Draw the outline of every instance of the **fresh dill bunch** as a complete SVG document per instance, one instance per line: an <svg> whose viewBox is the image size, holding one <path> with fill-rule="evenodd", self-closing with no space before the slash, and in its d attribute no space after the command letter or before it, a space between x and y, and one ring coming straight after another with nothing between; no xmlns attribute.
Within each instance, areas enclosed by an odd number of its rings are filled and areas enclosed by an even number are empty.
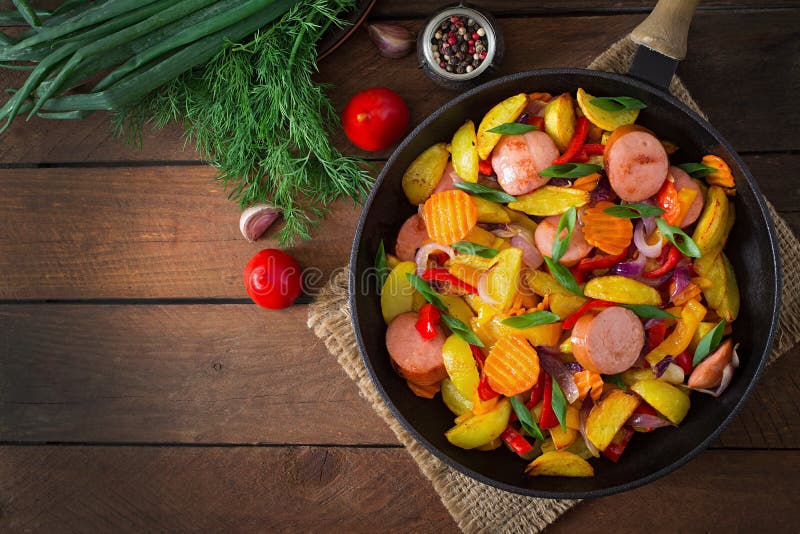
<svg viewBox="0 0 800 534"><path fill-rule="evenodd" d="M259 202L268 202L282 210L285 224L279 235L281 245L292 245L297 237L310 238L310 226L326 214L331 203L344 196L359 201L370 188L372 178L359 159L342 155L331 143L329 133L338 123L338 118L323 85L314 83L311 78L316 69L316 42L330 27L343 25L339 14L354 6L354 0L306 0L298 3L276 23L263 29L246 42L229 44L204 66L186 73L150 94L134 107L122 111L115 118L115 130L122 135L137 138L147 123L159 129L174 120L183 122L187 142L193 141L201 155L219 170L219 178L226 186L230 195L244 207Z"/></svg>

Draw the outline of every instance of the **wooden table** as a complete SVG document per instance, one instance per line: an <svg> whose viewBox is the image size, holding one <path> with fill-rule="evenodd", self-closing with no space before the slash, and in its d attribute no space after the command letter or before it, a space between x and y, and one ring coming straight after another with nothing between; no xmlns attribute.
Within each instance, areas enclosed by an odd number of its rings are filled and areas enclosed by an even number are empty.
<svg viewBox="0 0 800 534"><path fill-rule="evenodd" d="M111 135L106 114L98 114L80 122L18 121L0 143L0 531L69 531L456 531L455 525L416 466L306 326L307 302L271 314L251 304L241 283L241 268L254 251L275 244L270 240L248 245L238 233L238 209L192 150L184 151L179 127L146 134L141 150L122 144ZM744 412L711 449L675 473L637 491L583 503L551 527L558 533L589 526L592 530L649 531L796 530L800 468L800 370L797 348L767 371ZM800 229L800 192L795 177L800 164L800 113L792 92L800 89L800 3L746 0L704 1L692 26L689 57L679 71L710 119L744 157L765 193L796 231ZM507 35L506 72L553 66L582 66L641 21L653 1L544 0L540 2L499 0L474 3L492 7ZM455 95L426 80L411 57L396 61L381 58L362 31L321 65L319 79L337 87L331 93L338 110L357 89L387 84L407 99L414 124ZM303 265L319 267L327 275L346 263L359 209L342 201L311 240L291 250ZM373 20L391 19L416 30L435 2L382 0L373 12ZM2 72L2 86L19 85L19 73ZM338 134L336 143L349 153L358 153ZM390 152L367 155L380 164Z"/></svg>

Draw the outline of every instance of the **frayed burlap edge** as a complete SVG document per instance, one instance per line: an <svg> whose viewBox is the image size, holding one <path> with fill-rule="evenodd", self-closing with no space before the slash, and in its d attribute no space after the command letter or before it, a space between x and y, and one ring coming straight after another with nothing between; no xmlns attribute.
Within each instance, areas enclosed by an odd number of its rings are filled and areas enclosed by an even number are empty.
<svg viewBox="0 0 800 534"><path fill-rule="evenodd" d="M492 488L466 476L442 463L411 437L389 411L372 382L360 357L352 328L348 294L348 275L346 270L335 275L326 289L309 308L308 325L358 386L361 394L384 420L417 463L423 475L431 481L435 490L461 530L467 533L498 532L502 533L523 532L539 532L580 501L529 498ZM769 360L770 364L800 341L800 313L797 306L800 292L800 244L784 220L778 216L773 207L768 205L778 234L783 264L783 300L778 334ZM616 43L592 62L588 68L621 73L627 72L636 46L626 37ZM690 108L705 117L681 81L675 76L669 90Z"/></svg>

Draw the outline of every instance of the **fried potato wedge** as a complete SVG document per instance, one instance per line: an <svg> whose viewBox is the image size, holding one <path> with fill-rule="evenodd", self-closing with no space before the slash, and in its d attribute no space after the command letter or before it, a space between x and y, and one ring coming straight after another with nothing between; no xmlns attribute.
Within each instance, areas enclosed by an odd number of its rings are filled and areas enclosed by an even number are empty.
<svg viewBox="0 0 800 534"><path fill-rule="evenodd" d="M526 474L533 476L590 477L594 476L594 469L588 462L576 454L570 452L555 450L557 451L546 452L532 461L525 469Z"/></svg>
<svg viewBox="0 0 800 534"><path fill-rule="evenodd" d="M593 407L586 420L585 427L586 436L598 450L602 451L610 444L614 437L633 413L640 403L638 397L622 390L617 389L612 391L597 404Z"/></svg>
<svg viewBox="0 0 800 534"><path fill-rule="evenodd" d="M502 134L495 133L487 131L503 124L516 121L527 105L529 98L524 92L505 99L489 110L480 122L477 133L477 148L479 157L485 161L500 139Z"/></svg>
<svg viewBox="0 0 800 534"><path fill-rule="evenodd" d="M631 386L631 390L638 394L644 401L666 417L670 421L675 424L679 424L684 418L688 412L690 407L690 401L689 396L680 389L662 380L652 379L637 382Z"/></svg>
<svg viewBox="0 0 800 534"><path fill-rule="evenodd" d="M526 194L517 197L517 201L508 204L508 208L535 216L549 216L562 214L572 207L580 207L589 203L590 193L579 189L546 185Z"/></svg>
<svg viewBox="0 0 800 534"><path fill-rule="evenodd" d="M477 146L477 138L474 124L471 120L467 120L455 133L451 142L452 163L455 171L465 181L474 183L478 181L479 167L479 162Z"/></svg>
<svg viewBox="0 0 800 534"><path fill-rule="evenodd" d="M577 120L574 109L573 100L569 93L563 93L549 102L544 109L544 122L545 132L551 136L559 149L562 153L566 148L574 134Z"/></svg>
<svg viewBox="0 0 800 534"><path fill-rule="evenodd" d="M594 278L587 283L584 289L585 296L592 298L623 304L634 304L660 306L662 302L661 296L657 290L641 282L622 276L611 275Z"/></svg>
<svg viewBox="0 0 800 534"><path fill-rule="evenodd" d="M402 178L402 189L411 203L417 205L422 204L431 195L438 184L446 167L450 154L445 143L437 143L424 151L409 165Z"/></svg>

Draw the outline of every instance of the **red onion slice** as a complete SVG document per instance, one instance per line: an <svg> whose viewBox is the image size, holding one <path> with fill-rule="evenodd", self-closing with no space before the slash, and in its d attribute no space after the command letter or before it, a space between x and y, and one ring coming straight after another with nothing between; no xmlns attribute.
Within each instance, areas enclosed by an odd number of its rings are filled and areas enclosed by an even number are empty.
<svg viewBox="0 0 800 534"><path fill-rule="evenodd" d="M659 428L669 426L677 426L666 419L652 414L634 413L625 424L638 428Z"/></svg>
<svg viewBox="0 0 800 534"><path fill-rule="evenodd" d="M564 364L567 369L572 373L574 374L578 372L584 371L584 370L583 366L579 363L575 362L569 362Z"/></svg>
<svg viewBox="0 0 800 534"><path fill-rule="evenodd" d="M656 378L658 378L662 376L666 370L668 366L674 362L674 359L670 356L666 356L661 360L653 367L653 371Z"/></svg>
<svg viewBox="0 0 800 534"><path fill-rule="evenodd" d="M623 262L619 262L612 266L610 270L610 274L618 275L633 278L637 278L641 276L644 271L646 260L645 256L643 254L639 254L637 259Z"/></svg>
<svg viewBox="0 0 800 534"><path fill-rule="evenodd" d="M589 452L595 457L600 457L600 452L589 439L586 433L585 424L589 414L594 404L590 395L587 395L584 400L579 415L579 431L584 440L586 446Z"/></svg>
<svg viewBox="0 0 800 534"><path fill-rule="evenodd" d="M543 370L555 379L562 391L569 405L576 401L579 395L579 391L571 373L560 360L552 356L546 351L537 349L541 365Z"/></svg>
<svg viewBox="0 0 800 534"><path fill-rule="evenodd" d="M633 240L636 247L643 256L650 258L655 258L661 255L663 243L660 238L654 245L649 245L646 240L646 238L649 234L645 227L645 223L639 220L636 224L633 236Z"/></svg>
<svg viewBox="0 0 800 534"><path fill-rule="evenodd" d="M525 265L531 269L538 269L544 262L542 255L536 246L530 241L520 235L516 235L510 239L511 246L521 249L522 253L522 260Z"/></svg>
<svg viewBox="0 0 800 534"><path fill-rule="evenodd" d="M499 302L490 296L488 289L488 275L491 270L490 269L481 275L479 279L477 288L480 299L486 303L492 306L499 306Z"/></svg>
<svg viewBox="0 0 800 534"><path fill-rule="evenodd" d="M456 253L451 247L434 242L423 245L418 250L415 257L416 267L416 272L417 276L421 276L428 269L428 259L431 254L435 252L445 252L449 257L454 257Z"/></svg>
<svg viewBox="0 0 800 534"><path fill-rule="evenodd" d="M670 298L672 299L677 295L684 291L688 286L690 282L690 277L688 267L684 264L679 264L674 270L673 274L674 286L670 293Z"/></svg>

